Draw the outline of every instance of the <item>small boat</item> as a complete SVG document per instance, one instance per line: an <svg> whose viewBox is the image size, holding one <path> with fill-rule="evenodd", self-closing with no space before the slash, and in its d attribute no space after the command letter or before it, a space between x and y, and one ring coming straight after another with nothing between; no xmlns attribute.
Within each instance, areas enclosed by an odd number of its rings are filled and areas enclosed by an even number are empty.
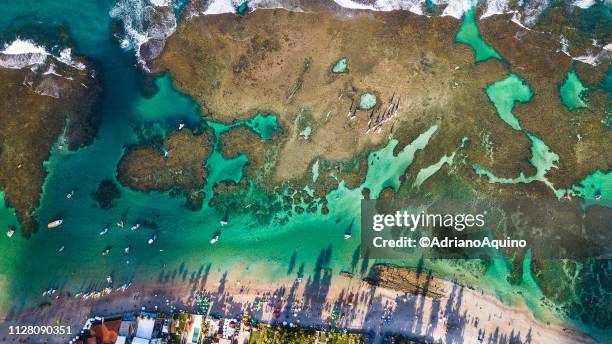
<svg viewBox="0 0 612 344"><path fill-rule="evenodd" d="M117 222L117 226L120 228L124 228L124 221L122 220L119 222Z"/></svg>
<svg viewBox="0 0 612 344"><path fill-rule="evenodd" d="M62 245L58 250L58 252L62 252L64 250L65 246L66 245Z"/></svg>
<svg viewBox="0 0 612 344"><path fill-rule="evenodd" d="M13 227L9 227L7 230L6 234L9 238L13 236L15 232L15 229Z"/></svg>
<svg viewBox="0 0 612 344"><path fill-rule="evenodd" d="M107 283L112 284L113 280L111 275L108 275L106 279L107 281Z"/></svg>
<svg viewBox="0 0 612 344"><path fill-rule="evenodd" d="M75 191L73 190L71 190L70 193L69 192L66 196L66 198L70 199L74 194Z"/></svg>
<svg viewBox="0 0 612 344"><path fill-rule="evenodd" d="M222 226L227 225L229 220L228 217L228 212L226 211L223 217L220 221L220 223Z"/></svg>
<svg viewBox="0 0 612 344"><path fill-rule="evenodd" d="M55 220L48 223L48 228L50 229L55 228L59 226L63 223L63 220L61 219L57 219L59 220Z"/></svg>
<svg viewBox="0 0 612 344"><path fill-rule="evenodd" d="M600 193L599 191L595 193L595 200L599 201L600 199L601 201L602 197L601 191Z"/></svg>
<svg viewBox="0 0 612 344"><path fill-rule="evenodd" d="M148 239L148 244L152 244L156 241L157 237L158 236L154 235L152 237Z"/></svg>
<svg viewBox="0 0 612 344"><path fill-rule="evenodd" d="M109 228L107 227L106 227L98 234L101 236L107 233Z"/></svg>
<svg viewBox="0 0 612 344"><path fill-rule="evenodd" d="M186 125L184 123L180 123L178 127L178 130L180 130Z"/></svg>
<svg viewBox="0 0 612 344"><path fill-rule="evenodd" d="M131 227L131 230L135 230L139 228L140 226L140 224L138 223L134 225Z"/></svg>
<svg viewBox="0 0 612 344"><path fill-rule="evenodd" d="M563 201L564 200L568 201L571 200L571 195L567 192L566 192L563 197Z"/></svg>
<svg viewBox="0 0 612 344"><path fill-rule="evenodd" d="M124 252L127 254L129 254L130 250L130 246L128 246L124 248Z"/></svg>
<svg viewBox="0 0 612 344"><path fill-rule="evenodd" d="M350 239L352 234L352 228L354 221L353 219L345 231L344 235L344 239Z"/></svg>
<svg viewBox="0 0 612 344"><path fill-rule="evenodd" d="M106 248L102 253L102 256L107 256L109 254L110 250L110 248Z"/></svg>
<svg viewBox="0 0 612 344"><path fill-rule="evenodd" d="M215 244L219 240L220 236L220 230L217 230L213 236L210 241L211 244Z"/></svg>

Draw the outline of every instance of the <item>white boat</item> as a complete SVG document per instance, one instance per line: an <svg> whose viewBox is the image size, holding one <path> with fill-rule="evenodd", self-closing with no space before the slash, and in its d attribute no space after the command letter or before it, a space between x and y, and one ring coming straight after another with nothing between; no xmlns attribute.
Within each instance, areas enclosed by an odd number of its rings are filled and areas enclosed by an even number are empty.
<svg viewBox="0 0 612 344"><path fill-rule="evenodd" d="M65 246L63 244L58 250L58 252L62 252L64 250Z"/></svg>
<svg viewBox="0 0 612 344"><path fill-rule="evenodd" d="M124 248L124 252L127 254L129 254L130 250L130 246L128 246Z"/></svg>
<svg viewBox="0 0 612 344"><path fill-rule="evenodd" d="M148 240L148 244L150 244L154 243L157 238L157 237L158 236L154 235Z"/></svg>
<svg viewBox="0 0 612 344"><path fill-rule="evenodd" d="M220 224L223 226L227 225L229 221L229 219L228 212L226 211L222 219L220 220Z"/></svg>
<svg viewBox="0 0 612 344"><path fill-rule="evenodd" d="M105 249L102 253L103 256L105 256L109 254L110 250L108 247L107 249Z"/></svg>
<svg viewBox="0 0 612 344"><path fill-rule="evenodd" d="M219 239L219 234L215 234L217 235L214 235L212 239L210 241L211 244L215 244Z"/></svg>
<svg viewBox="0 0 612 344"><path fill-rule="evenodd" d="M107 279L107 283L112 284L113 280L112 281L112 276L108 275L106 281Z"/></svg>
<svg viewBox="0 0 612 344"><path fill-rule="evenodd" d="M135 230L139 228L140 226L140 224L138 223L134 225L131 227L131 230Z"/></svg>
<svg viewBox="0 0 612 344"><path fill-rule="evenodd" d="M344 239L347 240L351 238L352 234L352 228L354 221L353 219L345 231L344 235Z"/></svg>
<svg viewBox="0 0 612 344"><path fill-rule="evenodd" d="M70 199L74 194L74 190L71 190L70 193L69 192L66 196L66 198Z"/></svg>
<svg viewBox="0 0 612 344"><path fill-rule="evenodd" d="M178 127L178 130L181 130L185 125L186 124L180 123Z"/></svg>
<svg viewBox="0 0 612 344"><path fill-rule="evenodd" d="M99 234L100 236L105 234L107 233L109 228L107 227L103 229Z"/></svg>
<svg viewBox="0 0 612 344"><path fill-rule="evenodd" d="M124 228L124 223L122 219L120 222L117 222L117 226L120 228Z"/></svg>
<svg viewBox="0 0 612 344"><path fill-rule="evenodd" d="M15 232L15 229L13 227L9 227L7 230L6 234L9 238L13 236Z"/></svg>
<svg viewBox="0 0 612 344"><path fill-rule="evenodd" d="M55 228L59 226L63 223L63 220L61 219L57 219L59 220L55 220L48 223L48 228L50 229Z"/></svg>

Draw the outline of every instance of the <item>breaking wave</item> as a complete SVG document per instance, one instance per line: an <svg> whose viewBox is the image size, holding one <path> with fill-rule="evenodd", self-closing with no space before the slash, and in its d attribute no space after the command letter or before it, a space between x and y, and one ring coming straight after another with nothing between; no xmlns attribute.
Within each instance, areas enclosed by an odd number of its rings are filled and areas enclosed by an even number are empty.
<svg viewBox="0 0 612 344"><path fill-rule="evenodd" d="M82 62L74 61L72 56L72 52L70 48L66 48L60 51L58 56L52 54L44 47L30 40L25 40L18 38L10 43L5 44L0 52L0 67L14 69L18 69L44 65L49 57L68 66L83 70L87 67Z"/></svg>
<svg viewBox="0 0 612 344"><path fill-rule="evenodd" d="M189 1L188 11L184 17L186 21L195 16L235 13L238 6L244 3L243 0L120 0L110 11L111 17L122 21L124 33L119 38L123 49L133 49L140 64L147 70L146 62L158 57L164 46L166 38L173 34L177 26L177 8ZM482 9L480 19L501 14L512 14L512 22L528 29L534 26L538 19L552 2L548 0L386 0L327 0L331 8L351 10L389 11L400 10L408 11L420 15L433 15L448 16L460 19L467 10L476 5ZM248 5L249 10L281 8L291 11L302 11L302 6L308 6L308 0L249 0ZM573 0L567 5L585 9L597 4L599 0ZM603 55L583 56L574 59L586 63L598 63ZM604 54L608 54L607 49Z"/></svg>
<svg viewBox="0 0 612 344"><path fill-rule="evenodd" d="M119 0L109 13L112 18L119 20L123 25L124 32L120 40L121 47L125 49L133 49L140 64L146 69L146 61L151 60L158 56L165 44L165 39L171 35L176 30L177 20L174 10L175 0Z"/></svg>

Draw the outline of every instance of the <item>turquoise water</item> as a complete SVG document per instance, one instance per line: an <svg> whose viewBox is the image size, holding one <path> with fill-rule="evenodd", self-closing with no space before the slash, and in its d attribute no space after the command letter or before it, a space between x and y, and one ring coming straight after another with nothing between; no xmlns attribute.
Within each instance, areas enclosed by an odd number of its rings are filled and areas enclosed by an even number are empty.
<svg viewBox="0 0 612 344"><path fill-rule="evenodd" d="M528 183L536 181L542 182L552 189L558 197L562 196L552 183L547 179L546 174L554 168L559 160L559 156L555 153L540 139L521 127L518 119L512 112L517 102L526 103L530 101L533 95L533 91L531 89L522 78L515 74L511 74L508 78L497 81L485 89L489 99L494 106L497 114L510 128L522 132L531 142L530 150L531 154L529 161L536 170L535 174L531 176L525 176L523 172L514 178L497 177L495 174L478 164L473 164L473 169L475 173L482 176L486 176L491 183L509 184Z"/></svg>
<svg viewBox="0 0 612 344"><path fill-rule="evenodd" d="M474 52L475 56L474 55L475 62L483 62L490 59L503 60L500 54L491 46L484 41L480 34L475 16L475 5L472 8L464 13L461 26L455 37L455 42L458 43L465 44L471 47Z"/></svg>
<svg viewBox="0 0 612 344"><path fill-rule="evenodd" d="M377 99L375 95L369 93L365 93L361 95L359 103L359 109L363 110L367 110L371 109L375 107L377 103Z"/></svg>
<svg viewBox="0 0 612 344"><path fill-rule="evenodd" d="M0 229L5 229L11 227L18 228L18 221L16 217L15 213L13 209L7 207L5 200L5 196L4 192L0 192ZM4 233L0 233L1 236Z"/></svg>
<svg viewBox="0 0 612 344"><path fill-rule="evenodd" d="M247 13L250 9L248 3L248 1L243 1L241 4L236 7L236 13L240 15L243 15Z"/></svg>
<svg viewBox="0 0 612 344"><path fill-rule="evenodd" d="M515 117L512 112L516 102L521 102L525 103L531 100L533 93L529 87L522 78L515 74L511 74L508 78L498 81L487 87L486 92L489 98L495 107L500 118L514 130L521 130L518 118Z"/></svg>
<svg viewBox="0 0 612 344"><path fill-rule="evenodd" d="M562 102L569 110L575 110L581 108L583 108L587 106L583 98L584 94L588 89L583 85L581 81L578 77L575 71L570 71L567 76L563 84L560 86L559 91Z"/></svg>
<svg viewBox="0 0 612 344"><path fill-rule="evenodd" d="M348 72L348 58L344 57L341 57L332 67L332 72L335 73L344 73Z"/></svg>
<svg viewBox="0 0 612 344"><path fill-rule="evenodd" d="M468 137L464 137L459 147L449 155L445 155L440 158L437 162L431 165L425 167L420 170L419 171L413 183L413 187L417 189L428 179L436 173L445 165L452 165L455 156L457 152L460 148L463 148L468 141Z"/></svg>
<svg viewBox="0 0 612 344"><path fill-rule="evenodd" d="M595 200L598 195L604 200L612 200L612 171L603 172L599 170L597 170L572 187L572 189L580 198L591 200Z"/></svg>
<svg viewBox="0 0 612 344"><path fill-rule="evenodd" d="M363 188L369 188L371 197L376 197L387 187L398 190L402 176L413 161L417 151L425 150L439 128L435 125L422 133L410 144L393 154L399 143L392 139L386 147L368 155L368 170L364 184L354 189L347 188L344 182L327 195L330 213L326 217L318 213L291 214L283 225L261 225L248 210L229 208L231 222L222 229L220 241L212 247L209 242L223 215L208 207L196 212L186 209L184 197L170 192L141 193L120 186L122 195L109 210L97 207L92 196L102 179L115 179L116 167L126 146L142 142L142 128L152 128L162 136L184 122L188 128L214 131L216 139L214 152L205 163L209 172L204 190L208 201L212 195L212 186L221 181L240 181L248 157L243 154L227 160L218 152L218 137L224 132L238 126L245 126L257 133L262 140L272 140L280 126L273 115L254 114L252 119L231 124L202 121L199 115L199 106L190 98L173 90L171 75L166 74L155 80L156 94L144 96L133 52L122 50L114 39L109 13L113 1L73 1L24 1L17 4L0 3L0 30L17 34L21 27L34 23L41 26L63 26L79 52L88 56L100 66L99 76L103 87L101 113L103 121L97 138L92 145L74 152L54 150L44 167L50 172L44 184L38 216L41 224L61 216L65 224L54 230L42 229L28 241L18 233L10 239L0 234L0 308L18 311L43 300L39 293L49 288L73 291L99 289L106 286L105 277L111 273L117 286L129 281L144 283L175 283L199 274L209 268L216 272L258 277L263 280L276 280L287 276L294 253L297 266L302 265L307 275L317 270L316 257L331 252L325 266L337 271L355 271L357 262L351 260L359 246L359 233L355 233L350 240L344 240L344 231L352 221L356 221L354 228L358 232L360 203ZM506 279L509 272L504 260L500 257L477 283L503 295L525 289L534 297L540 294L528 276L524 276L524 286L511 286ZM460 37L474 48L477 62L501 57L480 39L473 12L464 17ZM515 118L511 113L514 102L526 98L527 91L511 75L510 90L499 89L491 99L496 108L504 109L509 126ZM554 164L555 156L542 141L526 133L532 141L532 164L540 166L537 176L543 177ZM247 193L246 199L237 201L265 209L277 195L267 194L253 186ZM443 261L427 261L425 266L445 276L453 276L457 271L453 264ZM15 222L14 212L0 206L0 224L6 226ZM145 220L155 223L132 232L128 227ZM592 181L599 183L600 176L596 174L582 187L587 194ZM318 161L312 168L312 181L319 179ZM153 246L145 243L154 233L159 238ZM121 219L127 221L125 230L113 225ZM423 183L434 171L427 170L421 178ZM110 230L104 237L97 234L108 225ZM365 105L376 104L376 97L371 95ZM72 189L76 194L69 200L64 196ZM108 246L111 250L107 257L100 254ZM122 249L128 245L132 248L128 256ZM415 267L417 262L401 262ZM370 262L365 261L358 264L367 267ZM442 165L450 162L443 158Z"/></svg>
<svg viewBox="0 0 612 344"><path fill-rule="evenodd" d="M188 127L194 128L201 123L200 108L198 104L193 101L188 97L177 97L176 92L173 88L172 79L168 72L155 80L155 84L157 91L152 97L148 98L140 96L134 101L134 108L130 112L136 115L135 122L161 122L178 128L179 123L183 123Z"/></svg>

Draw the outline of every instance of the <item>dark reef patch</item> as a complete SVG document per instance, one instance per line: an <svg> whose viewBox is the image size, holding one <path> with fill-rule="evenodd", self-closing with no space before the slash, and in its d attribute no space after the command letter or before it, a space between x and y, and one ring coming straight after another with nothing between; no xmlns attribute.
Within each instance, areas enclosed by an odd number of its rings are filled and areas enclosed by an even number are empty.
<svg viewBox="0 0 612 344"><path fill-rule="evenodd" d="M110 179L106 179L99 183L98 188L94 194L94 198L100 207L100 208L105 209L111 208L114 200L121 197L121 193L117 185L114 181Z"/></svg>

